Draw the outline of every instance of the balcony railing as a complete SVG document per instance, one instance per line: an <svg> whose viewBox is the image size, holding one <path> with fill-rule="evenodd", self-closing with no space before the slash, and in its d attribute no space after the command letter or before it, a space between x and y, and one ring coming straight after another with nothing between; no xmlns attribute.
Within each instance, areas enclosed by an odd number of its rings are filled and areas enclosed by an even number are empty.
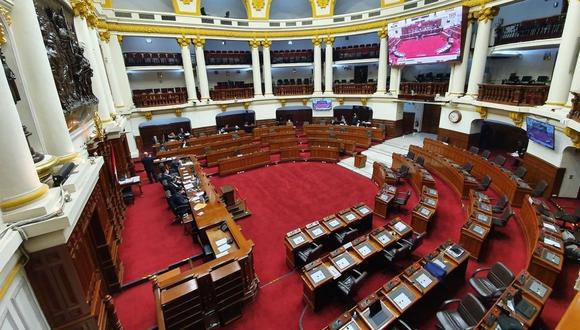
<svg viewBox="0 0 580 330"><path fill-rule="evenodd" d="M210 91L210 98L215 101L223 100L244 99L248 99L253 97L253 87L244 87L240 88L215 89Z"/></svg>
<svg viewBox="0 0 580 330"><path fill-rule="evenodd" d="M170 65L174 66L177 65L182 65L182 59L181 54L177 53L140 53L130 52L128 53L124 53L123 55L126 66L157 66Z"/></svg>
<svg viewBox="0 0 580 330"><path fill-rule="evenodd" d="M271 58L272 64L293 63L308 63L313 62L314 55L313 54L313 50L279 50L271 52Z"/></svg>
<svg viewBox="0 0 580 330"><path fill-rule="evenodd" d="M491 84L480 84L479 87L478 100L487 102L507 104L511 105L534 106L543 105L546 101L549 90L549 86L545 85L513 85Z"/></svg>
<svg viewBox="0 0 580 330"><path fill-rule="evenodd" d="M311 95L313 92L313 86L311 85L279 85L274 87L274 94L277 96L300 95Z"/></svg>
<svg viewBox="0 0 580 330"><path fill-rule="evenodd" d="M568 116L568 117L577 121L580 122L580 93L572 92L573 96L572 103L572 108Z"/></svg>
<svg viewBox="0 0 580 330"><path fill-rule="evenodd" d="M372 94L376 92L377 87L377 83L354 83L344 84L335 84L333 89L335 94Z"/></svg>
<svg viewBox="0 0 580 330"><path fill-rule="evenodd" d="M133 90L133 101L136 107L140 108L162 106L181 104L186 103L188 98L186 89L182 87L178 87L174 88L153 89L143 90Z"/></svg>
<svg viewBox="0 0 580 330"><path fill-rule="evenodd" d="M373 58L379 58L379 44L367 44L365 45L358 45L341 47L334 49L333 59L337 61L344 60L364 59Z"/></svg>
<svg viewBox="0 0 580 330"><path fill-rule="evenodd" d="M566 16L565 14L544 18L524 21L504 26L501 26L496 29L496 34L495 45L499 45L513 43L529 41L534 40L556 38L561 37Z"/></svg>
<svg viewBox="0 0 580 330"><path fill-rule="evenodd" d="M208 65L237 65L252 64L250 51L212 51L204 51L205 60Z"/></svg>
<svg viewBox="0 0 580 330"><path fill-rule="evenodd" d="M448 82L401 82L398 98L410 99L433 100L437 94L441 95L445 95L448 89Z"/></svg>

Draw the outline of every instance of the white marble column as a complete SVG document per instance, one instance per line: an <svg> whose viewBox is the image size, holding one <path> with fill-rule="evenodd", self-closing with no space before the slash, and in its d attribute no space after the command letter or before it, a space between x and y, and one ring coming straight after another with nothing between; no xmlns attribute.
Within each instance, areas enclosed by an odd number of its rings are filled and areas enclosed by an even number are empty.
<svg viewBox="0 0 580 330"><path fill-rule="evenodd" d="M121 93L125 104L127 108L133 108L134 106L132 96L132 92L129 81L127 71L125 64L122 50L121 46L123 38L123 35L113 34L111 39L110 46L112 59L115 67L115 72L121 89Z"/></svg>
<svg viewBox="0 0 580 330"><path fill-rule="evenodd" d="M327 37L325 40L325 77L324 94L333 94L333 45L335 38L333 37Z"/></svg>
<svg viewBox="0 0 580 330"><path fill-rule="evenodd" d="M107 31L99 33L100 44L102 53L102 55L112 96L115 107L115 109L120 109L124 108L125 104L123 99L116 72L116 69L112 59L111 51L110 47L111 39L111 34ZM117 43L117 40L112 42Z"/></svg>
<svg viewBox="0 0 580 330"><path fill-rule="evenodd" d="M193 68L189 46L190 42L189 38L181 37L177 38L177 42L180 46L185 79L188 98L188 102L198 102L195 83L195 80L193 72Z"/></svg>
<svg viewBox="0 0 580 330"><path fill-rule="evenodd" d="M94 54L96 62L96 67L97 68L93 67L93 72L98 72L98 80L101 83L104 93L105 100L108 112L105 118L101 117L102 121L106 123L111 121L110 113L116 113L116 110L111 90L107 76L103 59L100 49L98 31L90 27L89 27L88 31Z"/></svg>
<svg viewBox="0 0 580 330"><path fill-rule="evenodd" d="M385 94L387 86L387 69L388 65L387 50L387 33L386 29L384 29L380 31L379 30L378 35L380 39L379 58L378 69L377 86L377 90L375 94Z"/></svg>
<svg viewBox="0 0 580 330"><path fill-rule="evenodd" d="M104 88L101 82L100 71L96 70L98 65L95 56L95 54L89 33L90 33L85 18L77 15L74 19L74 24L77 37L79 43L83 49L84 56L88 61L93 71L93 74L91 78L91 84L93 93L98 100L97 111L102 121L108 122L110 119L110 107L106 100Z"/></svg>
<svg viewBox="0 0 580 330"><path fill-rule="evenodd" d="M391 69L390 79L389 88L389 93L396 96L398 93L400 85L402 67L398 67L392 66Z"/></svg>
<svg viewBox="0 0 580 330"><path fill-rule="evenodd" d="M199 87L200 91L201 101L206 101L210 99L209 88L209 84L207 75L207 71L205 62L204 51L205 39L199 38L194 38L193 43L195 46L195 51L197 66L197 73L199 81Z"/></svg>
<svg viewBox="0 0 580 330"><path fill-rule="evenodd" d="M263 60L264 92L265 96L272 96L273 94L272 89L273 91L272 84L272 75L271 58L270 49L272 42L269 40L263 40L261 43L263 48L262 50Z"/></svg>
<svg viewBox="0 0 580 330"><path fill-rule="evenodd" d="M567 3L569 3L562 35L553 72L548 96L546 104L550 105L563 106L568 99L575 65L578 58L577 48L578 40L580 36L580 0L572 0Z"/></svg>
<svg viewBox="0 0 580 330"><path fill-rule="evenodd" d="M452 70L451 72L448 93L451 96L462 96L465 92L465 83L467 76L467 70L469 61L470 53L471 42L473 31L473 23L471 17L472 17L471 12L468 19L466 33L464 43L464 47L462 51L462 62L452 65Z"/></svg>
<svg viewBox="0 0 580 330"><path fill-rule="evenodd" d="M254 95L255 98L263 97L262 90L260 66L260 61L259 50L260 42L256 40L250 40L249 44L251 48L252 68Z"/></svg>
<svg viewBox="0 0 580 330"><path fill-rule="evenodd" d="M322 82L321 78L322 78L321 48L322 39L318 38L313 39L312 41L314 48L314 71L313 75L314 85L314 94L318 95L322 94Z"/></svg>
<svg viewBox="0 0 580 330"><path fill-rule="evenodd" d="M26 138L22 129L22 125L5 75L0 73L0 109L2 109L2 117L0 121L0 161L2 167L0 174L0 209L3 211L14 208L41 197L48 191L48 187L40 182L34 163L27 144Z"/></svg>
<svg viewBox="0 0 580 330"><path fill-rule="evenodd" d="M575 70L571 84L570 91L574 91L575 92L580 93L580 57L579 57L576 62ZM570 92L566 104L567 106L571 106L572 104L573 95Z"/></svg>
<svg viewBox="0 0 580 330"><path fill-rule="evenodd" d="M467 96L476 97L478 94L479 88L479 84L483 83L484 76L487 57L489 52L489 43L493 18L498 11L494 8L485 8L475 14L478 20L478 26L471 66L467 91Z"/></svg>
<svg viewBox="0 0 580 330"><path fill-rule="evenodd" d="M33 1L34 0L19 0L12 10L12 30L14 34L15 44L19 54L22 65L22 77L28 92L32 95L31 99L38 123L37 129L46 148L46 153L60 158L62 162L79 156L74 147L68 129L52 72ZM5 173L11 173L4 168ZM8 185L4 181L1 185Z"/></svg>

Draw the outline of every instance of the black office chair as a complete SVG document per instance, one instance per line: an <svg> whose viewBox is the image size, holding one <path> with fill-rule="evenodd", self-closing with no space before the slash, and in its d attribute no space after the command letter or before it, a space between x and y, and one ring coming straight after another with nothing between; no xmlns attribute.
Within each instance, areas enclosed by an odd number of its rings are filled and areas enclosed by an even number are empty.
<svg viewBox="0 0 580 330"><path fill-rule="evenodd" d="M397 179L396 184L399 184L401 179L406 178L409 174L409 167L405 165L402 165L395 173L395 175Z"/></svg>
<svg viewBox="0 0 580 330"><path fill-rule="evenodd" d="M575 210L574 214L569 214L567 213L563 210L559 210L555 212L554 217L555 218L565 223L570 223L568 224L576 225L580 219L580 209L575 209Z"/></svg>
<svg viewBox="0 0 580 330"><path fill-rule="evenodd" d="M481 180L480 184L478 185L477 190L482 191L486 191L490 185L491 183L491 177L487 175L485 175Z"/></svg>
<svg viewBox="0 0 580 330"><path fill-rule="evenodd" d="M382 251L383 255L387 262L391 265L399 261L410 257L413 252L421 245L426 234L427 233L415 233L408 239L400 239L394 244L388 248Z"/></svg>
<svg viewBox="0 0 580 330"><path fill-rule="evenodd" d="M477 154L479 153L479 148L475 146L470 146L472 147L469 147L468 151L472 153Z"/></svg>
<svg viewBox="0 0 580 330"><path fill-rule="evenodd" d="M415 160L417 164L422 165L420 166L424 166L424 157L420 156L418 156L416 160Z"/></svg>
<svg viewBox="0 0 580 330"><path fill-rule="evenodd" d="M484 150L481 155L483 158L488 159L489 159L490 155L491 155L491 151L487 150Z"/></svg>
<svg viewBox="0 0 580 330"><path fill-rule="evenodd" d="M300 266L303 265L307 264L316 259L320 256L323 250L323 246L320 244L312 243L312 244L304 249L299 251L297 254L297 256L300 262Z"/></svg>
<svg viewBox="0 0 580 330"><path fill-rule="evenodd" d="M537 212L542 215L546 217L553 218L555 218L555 216L552 212L550 208L544 203L540 203L537 208Z"/></svg>
<svg viewBox="0 0 580 330"><path fill-rule="evenodd" d="M465 172L470 173L473 168L473 164L469 162L465 163L461 168L461 170Z"/></svg>
<svg viewBox="0 0 580 330"><path fill-rule="evenodd" d="M531 196L534 197L541 197L544 193L547 187L548 187L548 183L544 180L541 180L536 186L532 192L531 191Z"/></svg>
<svg viewBox="0 0 580 330"><path fill-rule="evenodd" d="M457 330L472 329L484 316L486 312L485 307L473 294L469 293L461 299L453 299L445 301L438 312L435 314L438 322L437 327L441 329L450 330ZM451 311L444 310L453 303L458 303L458 309Z"/></svg>
<svg viewBox="0 0 580 330"><path fill-rule="evenodd" d="M406 205L408 201L411 194L410 190L406 192L401 192L396 195L392 202L394 204L391 204L395 207L400 211L401 207Z"/></svg>
<svg viewBox="0 0 580 330"><path fill-rule="evenodd" d="M496 203L496 204L492 206L492 212L495 213L500 213L504 212L505 209L508 204L509 201L507 195L503 194L505 195L502 195Z"/></svg>
<svg viewBox="0 0 580 330"><path fill-rule="evenodd" d="M476 269L469 280L470 285L483 300L485 303L490 304L500 296L507 287L509 287L514 279L514 275L502 262L498 262L491 267L487 267ZM484 277L476 277L477 274L486 271L489 273Z"/></svg>
<svg viewBox="0 0 580 330"><path fill-rule="evenodd" d="M340 278L337 282L337 286L339 294L342 298L352 302L354 295L355 297L356 290L362 281L367 276L367 272L361 272L355 269L353 269L349 274L345 276Z"/></svg>
<svg viewBox="0 0 580 330"><path fill-rule="evenodd" d="M523 166L519 166L514 172L514 175L519 178L523 178L527 173L527 168Z"/></svg>
<svg viewBox="0 0 580 330"><path fill-rule="evenodd" d="M129 186L130 187L126 187L121 190L124 203L127 205L128 204L133 204L135 199L134 196L134 194L131 187Z"/></svg>
<svg viewBox="0 0 580 330"><path fill-rule="evenodd" d="M412 151L408 151L406 156L404 156L408 159L414 160L413 159L415 158L415 155Z"/></svg>
<svg viewBox="0 0 580 330"><path fill-rule="evenodd" d="M449 137L445 136L438 136L438 140L444 143L448 143L449 141Z"/></svg>
<svg viewBox="0 0 580 330"><path fill-rule="evenodd" d="M505 157L501 155L497 155L494 159L493 162L498 165L501 166L505 165L506 159Z"/></svg>
<svg viewBox="0 0 580 330"><path fill-rule="evenodd" d="M336 241L339 245L342 245L351 241L357 237L358 235L358 229L354 228L348 228L344 230L334 234L334 237Z"/></svg>
<svg viewBox="0 0 580 330"><path fill-rule="evenodd" d="M514 211L510 208L512 207L507 207L499 217L492 216L492 223L494 227L498 226L501 227L505 227L507 224L510 218L515 215Z"/></svg>

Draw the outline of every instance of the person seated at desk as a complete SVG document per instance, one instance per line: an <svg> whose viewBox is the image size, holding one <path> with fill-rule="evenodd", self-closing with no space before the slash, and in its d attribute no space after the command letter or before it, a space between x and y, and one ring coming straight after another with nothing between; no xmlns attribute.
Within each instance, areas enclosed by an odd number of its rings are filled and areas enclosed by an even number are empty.
<svg viewBox="0 0 580 330"><path fill-rule="evenodd" d="M360 121L359 120L355 112L352 119L351 125L355 126L359 126Z"/></svg>
<svg viewBox="0 0 580 330"><path fill-rule="evenodd" d="M338 125L340 123L337 117L333 117L332 121L331 122L332 125Z"/></svg>
<svg viewBox="0 0 580 330"><path fill-rule="evenodd" d="M191 210L188 198L187 197L183 188L180 189L180 190L172 194L171 199L173 206L177 212L179 217L181 217L185 214L190 213L192 213Z"/></svg>
<svg viewBox="0 0 580 330"><path fill-rule="evenodd" d="M291 118L288 118L287 122L286 123L287 126L293 126L293 122L292 122Z"/></svg>
<svg viewBox="0 0 580 330"><path fill-rule="evenodd" d="M347 122L344 116L344 115L341 116L340 125L347 125Z"/></svg>
<svg viewBox="0 0 580 330"><path fill-rule="evenodd" d="M218 132L218 134L224 134L228 132L229 128L229 124L226 124L226 125L220 128Z"/></svg>
<svg viewBox="0 0 580 330"><path fill-rule="evenodd" d="M172 132L168 135L168 139L173 140L177 139L177 135L173 132Z"/></svg>
<svg viewBox="0 0 580 330"><path fill-rule="evenodd" d="M154 158L147 152L145 152L141 161L143 165L148 177L149 183L157 182L157 178L155 177L154 164Z"/></svg>

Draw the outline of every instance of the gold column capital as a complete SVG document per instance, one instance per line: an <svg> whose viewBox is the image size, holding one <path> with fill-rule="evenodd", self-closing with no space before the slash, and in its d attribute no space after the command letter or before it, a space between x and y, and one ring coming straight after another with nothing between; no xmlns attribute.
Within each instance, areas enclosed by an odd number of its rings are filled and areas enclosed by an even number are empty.
<svg viewBox="0 0 580 330"><path fill-rule="evenodd" d="M386 28L384 27L376 33L378 34L378 35L380 39L384 39L387 38L388 32Z"/></svg>
<svg viewBox="0 0 580 330"><path fill-rule="evenodd" d="M481 119L487 119L488 113L488 112L487 108L481 107L477 107L476 106L475 111L480 114Z"/></svg>
<svg viewBox="0 0 580 330"><path fill-rule="evenodd" d="M220 104L219 106L222 112L225 112L227 110L228 106L227 104Z"/></svg>
<svg viewBox="0 0 580 330"><path fill-rule="evenodd" d="M151 120L153 115L151 111L148 111L144 113L144 116L148 121Z"/></svg>
<svg viewBox="0 0 580 330"><path fill-rule="evenodd" d="M479 11L473 12L473 18L477 19L479 22L483 22L485 23L494 19L492 18L494 17L499 13L499 9L496 7L488 7L486 8L481 8Z"/></svg>
<svg viewBox="0 0 580 330"><path fill-rule="evenodd" d="M182 47L188 47L191 40L183 35L182 36L177 38L176 40L178 44Z"/></svg>
<svg viewBox="0 0 580 330"><path fill-rule="evenodd" d="M102 31L104 32L99 32L99 37L101 41L106 42L110 42L111 36L110 32L108 31Z"/></svg>
<svg viewBox="0 0 580 330"><path fill-rule="evenodd" d="M194 43L195 47L198 47L203 48L205 44L205 39L201 37L197 36L192 41L193 45Z"/></svg>
<svg viewBox="0 0 580 330"><path fill-rule="evenodd" d="M260 46L260 41L259 41L255 39L249 41L249 44L252 49L257 48Z"/></svg>
<svg viewBox="0 0 580 330"><path fill-rule="evenodd" d="M272 44L272 41L267 39L263 39L265 40L261 41L261 45L265 48L270 48Z"/></svg>
<svg viewBox="0 0 580 330"><path fill-rule="evenodd" d="M576 148L580 148L580 134L579 132L574 130L569 127L565 127L564 130L564 134L570 138L574 147Z"/></svg>
<svg viewBox="0 0 580 330"><path fill-rule="evenodd" d="M330 36L329 35L326 39L325 37L325 44L328 46L332 46L335 40L335 38Z"/></svg>
<svg viewBox="0 0 580 330"><path fill-rule="evenodd" d="M523 124L524 116L524 114L523 113L515 112L510 112L509 115L512 120L517 127L521 128Z"/></svg>
<svg viewBox="0 0 580 330"><path fill-rule="evenodd" d="M118 43L121 44L122 44L124 36L119 34L116 35Z"/></svg>
<svg viewBox="0 0 580 330"><path fill-rule="evenodd" d="M244 102L243 105L244 109L247 110L248 110L251 104L250 102Z"/></svg>
<svg viewBox="0 0 580 330"><path fill-rule="evenodd" d="M322 39L317 36L318 37L316 37L313 39L312 40L313 45L316 46L320 46L322 42Z"/></svg>
<svg viewBox="0 0 580 330"><path fill-rule="evenodd" d="M175 112L176 117L181 117L182 115L183 110L181 109L176 109Z"/></svg>
<svg viewBox="0 0 580 330"><path fill-rule="evenodd" d="M7 24L10 25L12 24L12 17L9 11L5 8L0 6L0 16L2 16L4 17Z"/></svg>

